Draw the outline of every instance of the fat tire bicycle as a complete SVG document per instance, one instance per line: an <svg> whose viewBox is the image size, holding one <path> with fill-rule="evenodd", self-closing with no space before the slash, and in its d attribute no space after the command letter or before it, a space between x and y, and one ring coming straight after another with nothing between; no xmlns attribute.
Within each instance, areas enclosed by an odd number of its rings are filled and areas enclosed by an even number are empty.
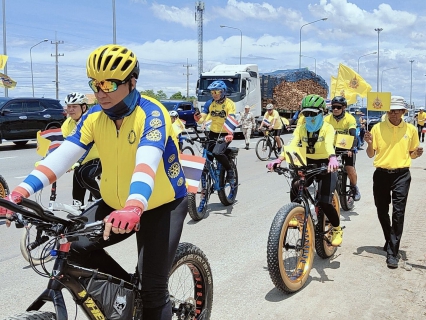
<svg viewBox="0 0 426 320"><path fill-rule="evenodd" d="M354 208L355 204L354 195L346 169L344 165L340 165L338 172L337 190L339 195L340 202L342 209L346 211L350 211ZM337 152L337 157L340 164L342 163L342 156L348 152Z"/></svg>
<svg viewBox="0 0 426 320"><path fill-rule="evenodd" d="M264 132L264 137L258 140L255 149L256 154L259 159L259 160L266 161L271 157L272 151L278 159L279 155L281 154L279 153L277 143L274 137L270 135L270 130L261 128L263 129L260 130ZM280 137L282 147L284 146L284 142L282 138Z"/></svg>
<svg viewBox="0 0 426 320"><path fill-rule="evenodd" d="M267 261L270 278L277 289L285 293L292 293L301 289L306 283L313 265L314 255L314 247L318 256L324 259L331 257L338 248L331 245L332 231L333 227L318 204L316 197L319 191L320 184L314 177L327 172L327 167L318 167L314 165L304 165L297 167L290 163L289 168L275 167L274 171L292 181L298 177L298 190L292 202L283 206L276 214L270 228L267 246ZM340 218L340 207L337 192L334 192L332 203ZM313 179L312 184L308 187L305 182L309 179ZM299 158L300 163L304 162Z"/></svg>
<svg viewBox="0 0 426 320"><path fill-rule="evenodd" d="M237 157L239 149L235 147L228 147L225 152L225 154L228 158L231 166L234 171L235 184L232 186L227 179L227 173L225 169L207 149L210 142L222 143L226 143L219 139L215 141L210 140L206 137L200 137L196 131L196 136L198 136L192 140L201 143L203 150L203 156L206 160L204 168L201 177L197 193L188 193L188 210L189 214L194 221L198 221L203 219L207 212L210 196L216 191L222 204L226 206L232 205L236 200L238 189ZM213 157L213 161L209 160L209 157Z"/></svg>
<svg viewBox="0 0 426 320"><path fill-rule="evenodd" d="M37 241L39 246L44 246L42 250L52 250L51 254L56 256L52 270L48 271L43 258L39 269L30 261L30 265L36 273L48 279L47 287L35 301L22 313L4 319L9 320L25 319L30 320L68 320L68 313L62 290L66 289L88 319L118 319L122 317L111 316L112 308L118 312L117 306L123 312L124 306L128 306L126 319L138 320L142 319L142 301L139 289L140 285L138 271L132 275L132 281L128 282L118 278L95 270L74 265L68 260L71 243L81 237L85 237L92 241L102 237L104 226L102 221L88 223L86 217L74 217L60 218L30 199L23 199L20 206L0 198L0 206L15 212L9 220L20 222L21 216L42 231ZM213 297L213 281L211 269L207 258L201 249L190 243L180 243L173 262L169 277L169 290L172 307L173 319L210 319ZM39 311L46 302L51 302L55 308L55 312ZM100 283L104 291L92 288L91 283L93 279L95 284ZM45 241L41 239L44 235L50 236ZM82 319L77 314L75 318ZM124 292L124 296L119 295Z"/></svg>
<svg viewBox="0 0 426 320"><path fill-rule="evenodd" d="M6 197L9 193L10 191L7 183L5 179L0 174L0 198L2 198Z"/></svg>

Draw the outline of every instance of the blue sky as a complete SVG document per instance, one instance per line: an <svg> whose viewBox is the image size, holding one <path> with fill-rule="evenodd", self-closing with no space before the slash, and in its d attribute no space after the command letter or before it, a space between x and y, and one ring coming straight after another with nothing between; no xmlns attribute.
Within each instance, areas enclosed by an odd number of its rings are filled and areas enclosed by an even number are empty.
<svg viewBox="0 0 426 320"><path fill-rule="evenodd" d="M383 28L380 37L379 89L403 96L410 101L411 65L410 60L414 60L412 67L412 101L418 106L425 104L426 94L426 4L424 0L409 0L403 1L389 0L375 1L323 0L299 1L267 0L263 1L205 0L203 47L204 72L221 63L239 64L241 34L239 30L219 27L224 25L240 29L243 35L242 63L257 63L261 72L269 72L279 69L293 69L298 67L300 28L303 24L327 17L327 21L322 21L302 27L302 55L311 57L302 57L302 66L315 70L329 83L331 74L335 76L340 62L356 70L359 62L361 76L377 90L377 54L363 55L377 51L377 33L374 28ZM62 102L67 93L74 91L89 93L85 65L88 54L97 47L113 41L112 0L69 1L47 0L6 0L6 43L8 57L8 75L18 83L17 89L9 90L9 96L32 96L30 60L30 48L43 39L49 40L31 49L35 96L56 97L55 81L55 50L54 39L65 42L58 46L59 60L59 98ZM141 64L141 73L137 89L163 90L169 95L179 91L186 95L187 78L185 65L189 62L189 83L190 95L194 95L198 69L197 24L195 20L195 1L167 0L150 1L146 0L116 0L116 42L134 50ZM0 95L4 95L4 90L0 87Z"/></svg>

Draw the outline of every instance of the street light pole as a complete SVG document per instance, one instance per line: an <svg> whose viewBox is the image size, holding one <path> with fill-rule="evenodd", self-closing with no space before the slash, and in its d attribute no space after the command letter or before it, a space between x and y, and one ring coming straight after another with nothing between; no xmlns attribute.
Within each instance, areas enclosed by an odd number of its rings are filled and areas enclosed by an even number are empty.
<svg viewBox="0 0 426 320"><path fill-rule="evenodd" d="M315 63L315 75L316 73L316 58L309 56L303 55L301 56L306 57L314 59Z"/></svg>
<svg viewBox="0 0 426 320"><path fill-rule="evenodd" d="M360 58L362 58L362 57L374 54L377 54L377 52L371 52L373 53L368 53L363 55L358 58L358 61L357 72L359 75L359 66Z"/></svg>
<svg viewBox="0 0 426 320"><path fill-rule="evenodd" d="M32 94L34 98L34 85L33 76L32 59L31 50L36 46L44 42L47 42L48 40L49 39L45 39L41 41L34 45L30 48L30 61L31 71L32 87Z"/></svg>
<svg viewBox="0 0 426 320"><path fill-rule="evenodd" d="M376 31L378 35L377 58L377 86L376 90L378 93L379 87L379 60L380 56L379 45L379 35L382 30L383 32L383 28L375 28L374 30Z"/></svg>
<svg viewBox="0 0 426 320"><path fill-rule="evenodd" d="M2 7L3 25L3 54L6 55L7 55L6 46L6 24L5 5L5 0L2 0ZM7 77L7 62L4 67L4 73ZM5 97L8 97L8 89L9 88L5 87Z"/></svg>
<svg viewBox="0 0 426 320"><path fill-rule="evenodd" d="M425 84L425 106L424 106L426 109L426 81ZM425 75L426 77L426 74Z"/></svg>
<svg viewBox="0 0 426 320"><path fill-rule="evenodd" d="M319 21L324 21L328 19L329 18L323 18L305 24L300 27L300 32L299 47L299 69L301 68L301 64L302 50L302 43L301 39L302 33L302 28L307 25L315 23Z"/></svg>
<svg viewBox="0 0 426 320"><path fill-rule="evenodd" d="M383 75L384 71L390 70L392 69L396 69L399 67L392 67L394 68L390 68L382 70L381 75L381 88L380 92L384 92L382 90L383 79Z"/></svg>
<svg viewBox="0 0 426 320"><path fill-rule="evenodd" d="M112 0L113 17L113 44L116 44L116 15L115 4L115 0Z"/></svg>
<svg viewBox="0 0 426 320"><path fill-rule="evenodd" d="M235 29L240 31L240 66L241 64L242 48L242 32L239 28L233 27L222 25L219 26L222 28L228 28Z"/></svg>
<svg viewBox="0 0 426 320"><path fill-rule="evenodd" d="M411 77L410 84L410 109L412 109L412 68L414 60L409 60L409 61L411 64L411 74L410 79Z"/></svg>

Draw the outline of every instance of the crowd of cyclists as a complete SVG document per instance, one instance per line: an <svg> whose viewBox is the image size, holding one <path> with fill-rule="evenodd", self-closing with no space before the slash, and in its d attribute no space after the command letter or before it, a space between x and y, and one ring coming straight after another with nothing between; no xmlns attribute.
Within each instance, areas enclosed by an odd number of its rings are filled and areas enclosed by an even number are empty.
<svg viewBox="0 0 426 320"><path fill-rule="evenodd" d="M17 203L52 183L71 168L74 172L73 198L83 203L86 189L98 200L82 214L91 221L105 220L104 238L95 242L76 241L72 245L70 259L77 264L127 279L130 275L103 249L127 238L136 232L138 251L138 269L142 283L143 312L147 319L171 319L167 282L170 269L181 234L184 220L188 211L186 182L179 155L184 140L181 133L185 129L176 111L168 111L156 100L140 94L136 87L140 72L137 57L130 49L117 45L104 45L90 53L86 66L89 85L95 94L98 104L88 109L86 96L79 93L70 93L65 100L69 117L62 127L65 140L57 149L46 157L7 197L9 201ZM335 96L331 102L331 113L327 114L328 110L324 98L318 95L312 94L304 97L301 102L296 128L289 146L305 149L308 164L327 167L327 174L320 175L321 183L319 205L333 226L331 245L341 246L343 235L338 213L332 204L332 196L336 189L338 162L336 155L341 150L335 146L336 133L354 136L354 143L342 159L348 173L355 201L360 201L361 195L357 185L356 160L356 130L357 122L353 116L346 111L347 103L345 97ZM210 142L208 149L227 172L226 179L232 186L235 182L235 174L225 153L226 148L233 140L233 134L223 129L227 118L236 116L235 104L226 95L226 84L222 81L213 81L208 88L213 98L194 117L199 125L211 121L210 130L206 134ZM269 170L280 164L285 158L281 143L280 136L283 125L279 115L273 104L268 104L260 128L267 127L272 130L281 153L280 157L268 164ZM294 178L289 201L294 195L299 182ZM0 214L11 215L10 211L0 208ZM419 123L426 120L422 112L419 117ZM100 189L96 178L101 174ZM422 131L418 131L423 140Z"/></svg>

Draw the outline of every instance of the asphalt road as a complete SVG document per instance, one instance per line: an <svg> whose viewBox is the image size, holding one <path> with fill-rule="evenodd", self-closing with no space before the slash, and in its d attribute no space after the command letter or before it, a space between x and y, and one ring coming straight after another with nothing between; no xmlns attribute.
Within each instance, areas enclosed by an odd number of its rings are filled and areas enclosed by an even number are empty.
<svg viewBox="0 0 426 320"><path fill-rule="evenodd" d="M194 243L202 249L210 261L214 282L213 319L426 319L426 283L425 279L426 263L426 217L424 208L426 172L426 157L415 160L411 171L413 176L407 208L405 226L401 248L402 257L399 269L389 270L385 263L385 254L382 250L384 239L376 214L372 193L372 176L374 169L364 151L360 151L357 162L362 199L351 212L341 212L341 222L345 227L342 245L331 259L324 260L315 255L314 265L306 285L301 291L290 295L281 293L272 285L267 269L266 248L269 229L277 210L289 201L289 188L285 178L265 171L266 162L258 161L253 149L257 140L253 139L250 150L244 150L244 140L236 140L231 144L241 148L238 158L238 165L240 184L236 205L224 208L215 194L211 198L211 209L207 218L197 223L187 217L181 241ZM0 318L23 311L45 287L46 279L35 274L22 257L19 248L20 229L0 227L0 277L1 289ZM38 160L34 144L29 144L25 149L19 149L11 145L0 145L0 173L13 189L33 167L34 162ZM136 264L136 245L133 237L108 250L130 273ZM59 200L66 202L71 200L71 174L67 174L58 181ZM69 315L75 315L75 305L68 304ZM288 143L289 135L283 135L284 140ZM76 319L84 319L80 311ZM49 196L47 190L43 197Z"/></svg>

